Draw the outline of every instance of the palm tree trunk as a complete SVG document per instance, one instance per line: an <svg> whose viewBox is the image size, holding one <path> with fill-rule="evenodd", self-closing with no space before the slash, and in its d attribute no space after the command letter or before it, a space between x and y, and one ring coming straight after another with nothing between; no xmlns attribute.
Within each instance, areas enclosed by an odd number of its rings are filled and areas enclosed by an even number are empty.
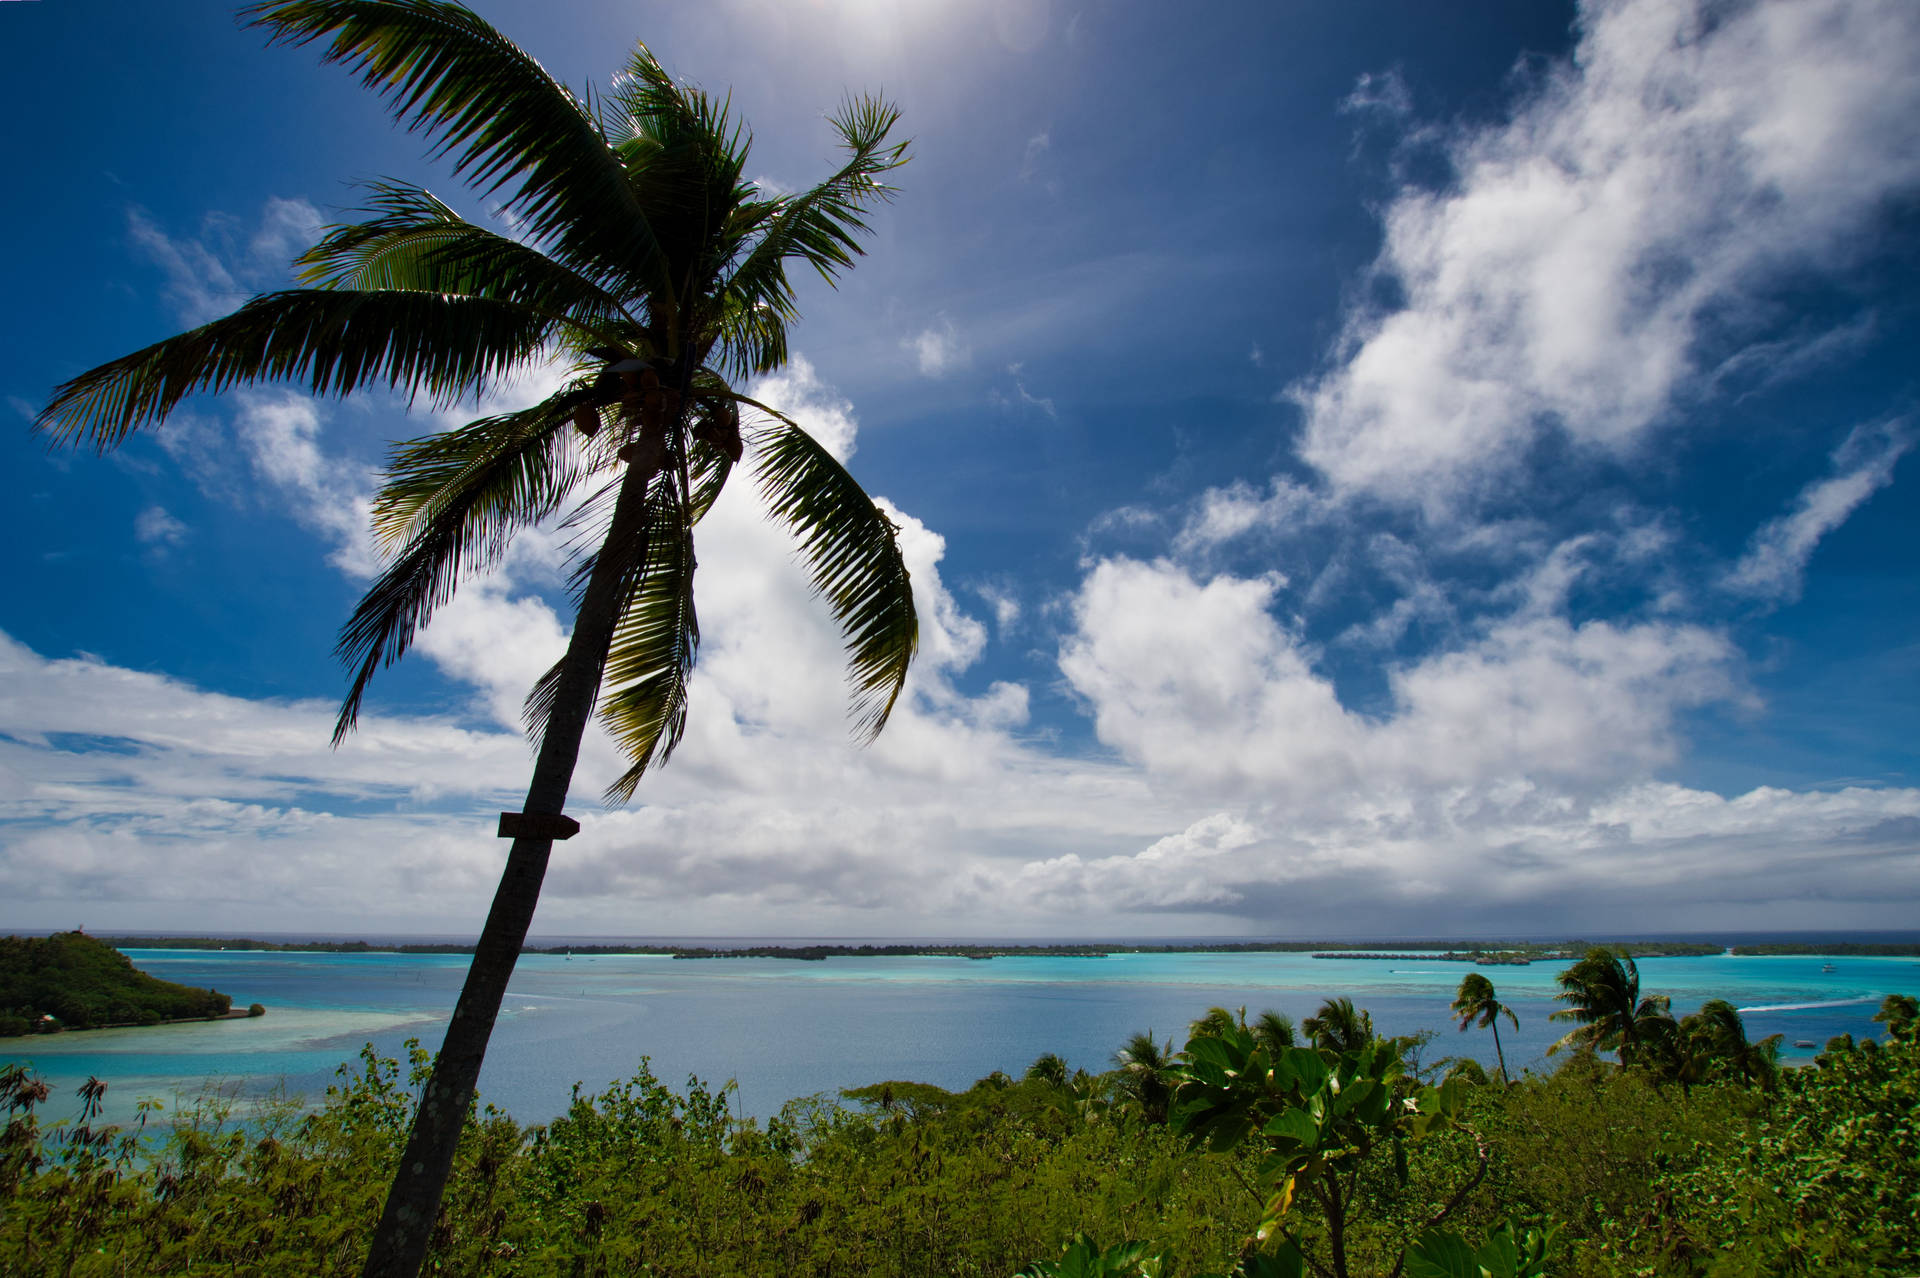
<svg viewBox="0 0 1920 1278"><path fill-rule="evenodd" d="M516 837L442 1047L426 1085L363 1271L363 1278L416 1278L424 1259L497 1014L534 914L552 848L552 838ZM621 603L621 586L635 557L602 551L583 596L523 810L534 815L562 815L584 731L593 709ZM639 559L645 559L646 493L655 468L630 467L621 486L604 548L639 543Z"/></svg>
<svg viewBox="0 0 1920 1278"><path fill-rule="evenodd" d="M1504 1062L1504 1056L1500 1041L1496 1019L1491 1025L1496 1047L1496 1052L1503 1085L1510 1082Z"/></svg>

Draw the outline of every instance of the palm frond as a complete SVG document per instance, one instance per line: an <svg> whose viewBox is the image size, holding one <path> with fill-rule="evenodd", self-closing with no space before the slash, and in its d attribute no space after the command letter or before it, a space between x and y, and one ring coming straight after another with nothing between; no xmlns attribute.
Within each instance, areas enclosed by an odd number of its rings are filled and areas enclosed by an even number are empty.
<svg viewBox="0 0 1920 1278"><path fill-rule="evenodd" d="M668 759L684 731L687 689L697 655L699 635L692 590L695 563L689 509L677 466L669 466L656 475L647 491L646 518L637 535L624 544L603 543L576 563L572 583L577 594L604 555L617 557L622 603L601 676L602 686L614 689L600 699L600 717L633 765L605 791L608 803L627 801L647 769ZM538 680L526 699L523 718L530 737L541 737L552 714L565 664L564 656Z"/></svg>
<svg viewBox="0 0 1920 1278"><path fill-rule="evenodd" d="M730 387L709 369L697 370L691 386L694 397L686 439L687 458L688 526L697 525L717 500L743 450L739 404Z"/></svg>
<svg viewBox="0 0 1920 1278"><path fill-rule="evenodd" d="M461 576L498 562L516 532L556 511L578 478L566 439L572 411L564 392L529 410L478 420L463 428L399 445L374 506L374 528L383 541L402 548L366 594L340 634L335 653L355 674L336 723L334 742L337 746L354 726L362 698L376 670L400 659L437 608L450 599Z"/></svg>
<svg viewBox="0 0 1920 1278"><path fill-rule="evenodd" d="M634 200L624 170L585 104L544 70L536 60L463 5L432 0L268 0L241 9L243 19L269 30L271 42L304 45L330 38L322 61L344 65L387 101L399 120L435 139L434 155L452 155L455 169L485 195L517 183L504 204L554 256L590 274L644 275L658 253L643 211Z"/></svg>
<svg viewBox="0 0 1920 1278"><path fill-rule="evenodd" d="M369 220L332 226L324 237L298 259L304 284L320 289L405 290L489 298L567 317L584 329L629 319L617 299L594 282L527 245L468 222L426 190L401 182L370 183Z"/></svg>
<svg viewBox="0 0 1920 1278"><path fill-rule="evenodd" d="M787 326L797 315L797 309L789 302L778 304L768 300L749 302L730 291L723 296L720 313L715 321L714 359L732 376L744 377L771 372L784 365L790 356Z"/></svg>
<svg viewBox="0 0 1920 1278"><path fill-rule="evenodd" d="M773 516L786 522L798 540L816 592L825 599L846 636L857 733L869 742L882 730L898 698L917 647L918 633L910 577L898 544L897 529L841 464L800 426L762 403L740 395L737 400L775 418L775 425L754 430L751 438L760 486Z"/></svg>
<svg viewBox="0 0 1920 1278"><path fill-rule="evenodd" d="M633 199L646 213L671 277L671 287L654 290L647 299L657 321L677 316L689 335L709 328L707 317L695 314L735 252L740 208L752 193L741 177L751 142L730 118L728 103L690 85L676 84L644 45L639 45L603 103L603 126L626 170Z"/></svg>
<svg viewBox="0 0 1920 1278"><path fill-rule="evenodd" d="M732 457L721 448L703 440L692 440L689 445L689 492L687 510L688 527L697 525L711 509L731 474L735 463Z"/></svg>
<svg viewBox="0 0 1920 1278"><path fill-rule="evenodd" d="M796 258L809 264L831 285L863 250L858 237L869 229L861 214L870 204L891 199L896 189L881 183L880 176L907 163L907 143L888 144L886 139L898 119L898 111L877 98L865 97L849 100L831 121L851 155L837 173L805 193L769 203L762 217L764 228L728 277L724 291L722 326L740 329L740 336L759 335L741 323L762 313L783 323L793 318L794 294L785 263ZM765 369L735 354L729 363L752 370Z"/></svg>
<svg viewBox="0 0 1920 1278"><path fill-rule="evenodd" d="M693 534L677 484L663 473L649 493L649 542L645 570L615 629L605 672L600 718L632 764L605 792L606 801L617 804L628 801L648 767L668 761L684 731L689 683L697 656L699 633L693 593L695 562Z"/></svg>
<svg viewBox="0 0 1920 1278"><path fill-rule="evenodd" d="M59 386L35 426L61 444L86 440L103 452L120 444L129 432L163 420L187 395L265 381L289 382L314 395L343 395L374 384L414 393L424 390L437 405L483 392L539 352L554 331L555 321L524 308L493 300L403 291L355 292L303 288L258 296L231 314L83 373Z"/></svg>

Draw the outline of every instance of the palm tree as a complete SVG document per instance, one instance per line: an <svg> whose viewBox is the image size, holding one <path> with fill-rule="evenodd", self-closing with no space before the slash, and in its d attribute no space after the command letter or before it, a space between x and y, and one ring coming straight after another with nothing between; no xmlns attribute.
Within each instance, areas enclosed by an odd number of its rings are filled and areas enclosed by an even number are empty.
<svg viewBox="0 0 1920 1278"><path fill-rule="evenodd" d="M605 95L576 96L484 20L445 0L270 0L242 11L276 43L326 42L322 59L350 68L515 223L514 238L472 224L425 190L398 181L374 184L366 220L333 227L301 260L304 287L258 296L231 314L82 374L59 387L36 425L56 441L109 449L162 420L190 394L276 380L325 396L380 385L446 405L475 399L537 361L556 358L571 370L563 388L542 403L396 446L372 515L389 562L343 629L338 651L352 673L334 741L351 731L373 673L398 659L464 576L498 564L515 532L571 507L584 539L574 580L578 609L566 655L531 691L527 721L540 746L522 811L500 816L512 849L367 1259L367 1274L417 1273L504 990L533 915L553 843L579 829L563 812L584 729L595 708L631 763L606 794L621 803L680 740L699 635L693 605L693 530L747 452L771 513L792 527L813 582L846 632L859 731L871 740L896 704L918 638L910 585L892 523L827 451L794 423L735 390L731 381L780 367L797 309L787 267L798 261L832 282L861 250L862 211L893 193L880 179L905 161L905 146L887 141L898 114L877 98L851 98L832 119L847 159L828 180L801 195L764 198L743 177L749 141L721 101L672 80L643 44Z"/></svg>
<svg viewBox="0 0 1920 1278"><path fill-rule="evenodd" d="M1317 1049L1338 1054L1357 1051L1376 1037L1369 1013L1357 1010L1349 997L1326 999L1313 1016L1305 1018L1299 1027Z"/></svg>
<svg viewBox="0 0 1920 1278"><path fill-rule="evenodd" d="M1599 1051L1617 1050L1622 1065L1631 1064L1642 1045L1669 1032L1674 1027L1666 996L1641 997L1639 977L1634 959L1598 946L1557 978L1563 992L1555 997L1570 1006L1551 1013L1549 1019L1576 1021L1577 1025L1548 1049L1549 1055L1567 1047Z"/></svg>
<svg viewBox="0 0 1920 1278"><path fill-rule="evenodd" d="M1027 1081L1039 1081L1056 1088L1066 1088L1069 1083L1069 1075L1066 1063L1058 1054L1048 1052L1037 1057L1024 1073L1023 1079Z"/></svg>
<svg viewBox="0 0 1920 1278"><path fill-rule="evenodd" d="M1451 1010L1460 1017L1459 1029L1463 1032L1474 1025L1492 1029L1503 1084L1509 1081L1498 1033L1498 1020L1503 1014L1517 1030L1517 1017L1511 1009L1497 1000L1494 985L1485 975L1475 972L1463 977Z"/></svg>
<svg viewBox="0 0 1920 1278"><path fill-rule="evenodd" d="M1270 1009L1261 1013L1250 1027L1255 1042L1267 1051L1270 1058L1276 1057L1279 1049L1296 1046L1297 1035L1294 1021L1284 1014Z"/></svg>
<svg viewBox="0 0 1920 1278"><path fill-rule="evenodd" d="M1779 1033L1757 1041L1749 1040L1739 1010L1726 999L1706 1000L1697 1012L1683 1020L1680 1025L1682 1031L1703 1041L1711 1055L1733 1076L1771 1090L1778 1084L1778 1050L1783 1038Z"/></svg>
<svg viewBox="0 0 1920 1278"><path fill-rule="evenodd" d="M1159 1044L1151 1029L1132 1035L1114 1057L1120 1072L1117 1089L1122 1100L1136 1110L1148 1123L1165 1124L1176 1081L1173 1074L1175 1059L1171 1043Z"/></svg>
<svg viewBox="0 0 1920 1278"><path fill-rule="evenodd" d="M1245 1007L1240 1008L1238 1012L1216 1004L1189 1025L1189 1037L1218 1037L1236 1028L1246 1028Z"/></svg>

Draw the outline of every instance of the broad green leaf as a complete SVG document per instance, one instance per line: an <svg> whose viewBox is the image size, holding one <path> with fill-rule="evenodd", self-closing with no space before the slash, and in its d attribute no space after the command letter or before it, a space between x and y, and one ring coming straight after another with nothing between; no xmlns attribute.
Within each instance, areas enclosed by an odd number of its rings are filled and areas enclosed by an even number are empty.
<svg viewBox="0 0 1920 1278"><path fill-rule="evenodd" d="M1287 1062L1301 1092L1309 1094L1319 1090L1332 1072L1317 1052L1309 1048L1288 1049Z"/></svg>
<svg viewBox="0 0 1920 1278"><path fill-rule="evenodd" d="M1363 1106L1372 1098L1383 1094L1384 1090L1377 1081L1371 1078L1357 1078L1342 1090L1333 1108L1335 1114L1347 1114Z"/></svg>
<svg viewBox="0 0 1920 1278"><path fill-rule="evenodd" d="M1448 1231L1427 1230L1407 1248L1405 1270L1407 1278L1482 1278L1481 1268L1473 1250L1459 1235Z"/></svg>
<svg viewBox="0 0 1920 1278"><path fill-rule="evenodd" d="M1204 1035L1191 1038L1186 1046L1186 1054L1197 1064L1211 1065L1223 1073L1234 1071L1244 1064L1244 1056L1233 1051L1229 1044L1217 1036Z"/></svg>
<svg viewBox="0 0 1920 1278"><path fill-rule="evenodd" d="M1297 1108L1290 1107L1266 1123L1263 1130L1266 1135L1277 1140L1286 1140L1302 1147L1310 1147L1318 1141L1320 1136L1320 1127L1309 1114Z"/></svg>

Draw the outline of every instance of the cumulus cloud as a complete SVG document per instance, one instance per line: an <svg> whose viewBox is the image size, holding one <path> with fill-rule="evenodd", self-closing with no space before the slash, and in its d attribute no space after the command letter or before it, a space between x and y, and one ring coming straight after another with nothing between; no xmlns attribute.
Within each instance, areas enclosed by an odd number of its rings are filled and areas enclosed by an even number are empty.
<svg viewBox="0 0 1920 1278"><path fill-rule="evenodd" d="M1283 580L1220 575L1201 582L1175 563L1109 559L1090 571L1074 601L1075 628L1062 647L1060 669L1091 710L1099 738L1156 775L1178 776L1209 793L1282 795L1302 803L1342 803L1357 794L1470 784L1512 775L1586 783L1647 774L1676 757L1675 719L1682 709L1738 697L1735 652L1725 639L1700 627L1655 622L1621 625L1596 620L1580 624L1531 606L1487 627L1469 646L1432 653L1390 672L1394 709L1384 720L1366 718L1344 707L1331 680L1315 670L1311 651L1270 613Z"/></svg>
<svg viewBox="0 0 1920 1278"><path fill-rule="evenodd" d="M783 932L797 916L819 931L1198 931L1389 932L1400 928L1587 928L1632 904L1643 927L1899 925L1920 893L1920 790L1713 794L1668 781L1694 709L1749 705L1739 654L1721 631L1663 611L1575 613L1581 585L1622 564L1659 565L1675 534L1656 512L1618 511L1609 527L1557 538L1529 517L1449 528L1424 542L1351 523L1354 494L1444 487L1487 460L1483 436L1374 475L1321 451L1320 481L1228 485L1175 514L1132 506L1096 521L1105 532L1158 540L1174 559L1091 556L1065 600L1036 608L1029 629L1059 626L1058 672L1094 727L1084 751L1036 745L1029 688L977 677L991 619L1002 635L1023 621L1019 594L998 583L952 590L942 534L883 496L913 575L923 652L887 734L866 750L848 737L844 640L744 471L697 530L703 645L685 742L624 810L591 801L624 764L598 730L585 741L573 803L587 828L556 857L539 923L544 932ZM232 698L149 673L39 654L0 636L0 898L40 912L86 902L89 920L139 926L162 904L181 926L217 926L234 912L295 928L472 927L500 863L491 814L517 803L531 760L518 726L521 698L565 646L564 535L538 528L433 619L415 655L473 694L465 717L385 714L377 687L361 729L339 753L326 749L334 705ZM333 429L352 411L250 393L225 417L182 418L162 438L211 491L269 499L330 546L336 569L357 580L374 567L363 532L370 478ZM1753 583L1796 582L1815 543L1890 475L1905 428L1857 431L1824 479L1753 540ZM1518 165L1524 125L1581 143L1567 104L1619 107L1620 15L1641 11L1623 2L1588 24L1589 51L1492 138L1462 141L1459 157ZM799 419L843 459L857 450L855 407L799 358L751 392ZM1766 265L1709 237L1704 269L1720 283L1695 297L1657 271L1633 304L1683 330ZM1412 627L1434 622L1442 640L1385 666L1379 705L1357 710L1328 669L1325 645L1391 653ZM1228 548L1305 531L1334 546L1306 571L1213 571ZM1300 616L1363 571L1394 590L1393 601L1316 643ZM1477 190L1469 164L1458 192L1399 205L1412 244L1419 212L1441 240ZM1376 315L1350 331L1352 361L1310 389L1358 395L1360 363L1393 319ZM1430 292L1410 289L1408 310L1445 329L1453 304L1480 315L1438 267ZM297 209L213 255L232 283L246 280L248 245L298 233ZM1717 42L1761 20L1743 8L1682 59L1706 85ZM1002 406L1054 414L1013 365ZM1760 209L1761 229L1857 218L1864 195L1823 221ZM1469 591L1435 574L1444 556L1469 556L1481 570ZM1500 370L1502 397L1545 376L1523 359ZM214 305L224 284L204 263L187 305ZM1551 276L1551 254L1520 236L1514 252ZM1662 402L1694 372L1683 360L1646 403ZM1541 298L1494 272L1486 285L1534 306ZM1625 320L1593 337L1592 350L1637 337ZM1312 417L1309 447L1349 439ZM1692 135L1697 107L1682 93L1670 108ZM1657 417L1588 431L1631 437ZM1724 109L1757 119L1742 89ZM1599 255L1602 276L1635 257Z"/></svg>
<svg viewBox="0 0 1920 1278"><path fill-rule="evenodd" d="M803 355L795 354L781 371L758 380L749 387L750 395L790 416L843 462L852 457L857 427L851 403L822 381L810 361Z"/></svg>
<svg viewBox="0 0 1920 1278"><path fill-rule="evenodd" d="M1920 79L1910 73L1920 42L1920 11L1901 0L1812 0L1734 5L1621 0L1584 9L1579 44L1570 62L1552 68L1503 124L1459 130L1447 147L1457 179L1444 190L1403 189L1385 209L1385 242L1374 270L1404 301L1352 309L1328 371L1293 388L1307 419L1301 454L1341 492L1370 492L1440 511L1470 499L1521 462L1536 439L1557 432L1581 447L1617 452L1634 448L1702 374L1703 348L1716 341L1756 339L1751 302L1786 271L1843 265L1889 200L1920 187L1920 154L1910 124L1920 109Z"/></svg>
<svg viewBox="0 0 1920 1278"><path fill-rule="evenodd" d="M1904 421L1856 427L1832 456L1832 474L1807 485L1796 498L1790 511L1758 528L1745 552L1721 582L1728 591L1774 602L1793 602L1800 594L1805 570L1820 540L1835 529L1878 490L1891 482L1897 461L1913 444L1912 434Z"/></svg>
<svg viewBox="0 0 1920 1278"><path fill-rule="evenodd" d="M555 860L538 925L547 932L776 931L798 911L822 930L1112 931L1135 927L1375 934L1407 927L1583 928L1632 903L1643 926L1835 925L1893 924L1920 892L1920 790L1898 789L1721 796L1664 781L1686 707L1740 697L1736 659L1719 636L1684 624L1568 622L1542 586L1459 646L1396 667L1389 710L1369 717L1345 709L1299 637L1272 619L1278 578L1196 577L1169 562L1098 561L1074 597L1061 665L1113 758L1058 756L1021 741L1027 690L1011 683L963 696L955 681L979 652L980 628L945 592L939 537L902 519L928 637L928 660L886 734L869 750L847 739L838 633L747 486L734 486L702 527L700 595L707 638L685 744L628 809L601 811L589 799L621 766L604 736L589 737L572 805L587 827ZM332 704L239 699L86 659L52 660L0 639L0 756L0 890L39 909L85 903L89 920L138 922L162 901L182 926L209 926L236 906L295 927L462 926L482 909L499 861L488 818L515 801L530 764L527 743L506 725L533 669L478 645L429 657L497 698L499 729L374 711L341 752L326 750ZM489 614L527 601L510 583L475 595L465 639L558 644L546 616Z"/></svg>

